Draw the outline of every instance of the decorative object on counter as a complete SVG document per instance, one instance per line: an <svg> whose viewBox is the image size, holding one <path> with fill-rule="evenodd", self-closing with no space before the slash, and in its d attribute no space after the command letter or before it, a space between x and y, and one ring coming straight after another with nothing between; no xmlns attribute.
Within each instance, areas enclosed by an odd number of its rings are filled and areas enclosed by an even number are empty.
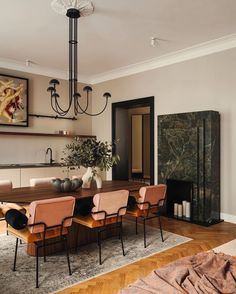
<svg viewBox="0 0 236 294"><path fill-rule="evenodd" d="M185 199L183 202L182 200L183 213L183 217L186 217L186 205L187 201Z"/></svg>
<svg viewBox="0 0 236 294"><path fill-rule="evenodd" d="M28 79L0 74L0 125L11 126L17 126L28 127Z"/></svg>
<svg viewBox="0 0 236 294"><path fill-rule="evenodd" d="M192 218L191 217L191 203L190 202L186 202L186 210L185 217L188 219Z"/></svg>
<svg viewBox="0 0 236 294"><path fill-rule="evenodd" d="M98 188L102 188L102 179L99 173L100 169L102 172L103 170L107 171L114 165L118 163L119 159L119 155L112 155L113 151L114 143L111 143L99 141L95 138L86 138L88 139L75 138L71 144L67 144L64 153L65 157L62 159L65 164L69 166L76 166L79 168L82 166L88 169L82 178L83 182L83 188L90 188L91 182L94 179L96 182Z"/></svg>
<svg viewBox="0 0 236 294"><path fill-rule="evenodd" d="M58 178L53 180L52 179L52 184L58 193L59 192L70 192L75 191L82 186L83 182L82 179L76 179L70 180L69 178L65 178L64 181Z"/></svg>
<svg viewBox="0 0 236 294"><path fill-rule="evenodd" d="M174 216L177 217L178 215L178 203L174 203Z"/></svg>
<svg viewBox="0 0 236 294"><path fill-rule="evenodd" d="M178 218L182 218L183 215L182 204L178 204Z"/></svg>
<svg viewBox="0 0 236 294"><path fill-rule="evenodd" d="M71 135L71 132L66 130L59 130L58 133L64 135Z"/></svg>
<svg viewBox="0 0 236 294"><path fill-rule="evenodd" d="M77 0L73 1L66 0L66 1L57 0L53 0L51 4L53 10L60 14L65 15L69 18L69 97L68 106L63 109L59 104L59 95L56 88L60 83L57 79L50 80L48 89L46 90L50 92L51 98L51 106L54 111L60 116L65 116L70 110L73 104L73 108L75 116L79 114L86 114L90 116L95 116L100 114L104 112L108 104L108 100L111 96L109 92L104 93L103 97L105 97L105 105L101 111L97 113L93 114L88 112L89 100L89 93L92 92L92 88L89 86L85 86L83 90L86 94L86 106L82 107L80 103L81 96L78 92L77 87L78 82L77 55L77 43L78 45L77 37L78 21L79 17L88 16L94 12L94 7L92 2L88 0L80 1Z"/></svg>

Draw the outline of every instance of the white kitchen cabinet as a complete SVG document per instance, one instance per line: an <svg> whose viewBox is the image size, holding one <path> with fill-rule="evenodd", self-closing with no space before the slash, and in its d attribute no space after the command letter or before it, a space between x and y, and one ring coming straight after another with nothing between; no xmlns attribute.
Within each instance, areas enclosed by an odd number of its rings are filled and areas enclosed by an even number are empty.
<svg viewBox="0 0 236 294"><path fill-rule="evenodd" d="M12 181L13 187L13 188L17 188L20 187L20 169L10 168L12 169L0 169L0 180L8 180Z"/></svg>
<svg viewBox="0 0 236 294"><path fill-rule="evenodd" d="M22 187L26 187L30 185L30 180L31 178L35 178L54 177L63 179L67 177L72 179L72 176L81 176L86 172L86 168L74 169L72 170L65 167L33 167L31 168L18 168L4 169L0 169L0 180L11 180L13 184L13 188Z"/></svg>
<svg viewBox="0 0 236 294"><path fill-rule="evenodd" d="M30 185L30 179L33 178L56 177L61 178L63 178L68 177L68 173L67 168L63 167L42 167L38 168L21 168L21 187L25 187Z"/></svg>

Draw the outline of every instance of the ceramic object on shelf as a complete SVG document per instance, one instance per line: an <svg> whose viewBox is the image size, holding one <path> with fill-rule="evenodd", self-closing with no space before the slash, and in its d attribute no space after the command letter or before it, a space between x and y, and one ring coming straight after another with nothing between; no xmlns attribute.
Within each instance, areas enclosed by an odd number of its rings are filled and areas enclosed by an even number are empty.
<svg viewBox="0 0 236 294"><path fill-rule="evenodd" d="M77 178L72 180L68 179L70 178L66 178L63 180L62 180L58 178L53 180L52 179L52 184L56 191L59 192L70 192L75 191L81 187L83 183L83 181L82 180Z"/></svg>

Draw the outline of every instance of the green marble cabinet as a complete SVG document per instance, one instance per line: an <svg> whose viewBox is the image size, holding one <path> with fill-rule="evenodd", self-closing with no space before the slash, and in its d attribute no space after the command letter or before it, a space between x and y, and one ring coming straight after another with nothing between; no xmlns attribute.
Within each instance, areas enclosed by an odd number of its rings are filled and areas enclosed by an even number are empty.
<svg viewBox="0 0 236 294"><path fill-rule="evenodd" d="M209 225L220 221L220 114L215 111L203 111L199 112L183 113L178 114L162 115L158 116L158 183L165 183L167 179L171 179L189 181L193 183L191 207L192 212L191 219L192 222L205 225Z"/></svg>

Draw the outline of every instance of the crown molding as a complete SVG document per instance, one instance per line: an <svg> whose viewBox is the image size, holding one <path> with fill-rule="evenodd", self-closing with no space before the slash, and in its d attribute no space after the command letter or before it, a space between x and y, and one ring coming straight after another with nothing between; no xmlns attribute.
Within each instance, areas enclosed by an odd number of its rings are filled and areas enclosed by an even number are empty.
<svg viewBox="0 0 236 294"><path fill-rule="evenodd" d="M236 34L232 34L218 39L213 40L203 43L181 50L174 52L141 62L112 70L112 71L105 72L97 75L89 76L79 75L79 82L92 85L115 79L116 79L163 67L197 58L205 56L230 49L236 48ZM69 72L53 68L45 67L32 63L28 66L23 62L18 61L9 59L0 58L0 68L4 68L14 70L51 77L60 78L58 79L68 80L68 73Z"/></svg>
<svg viewBox="0 0 236 294"><path fill-rule="evenodd" d="M41 66L33 63L29 63L28 67L25 62L14 60L2 58L0 58L0 68L8 69L13 70L29 73L40 75L44 76L57 78L59 79L68 80L69 75L67 71L46 67ZM79 82L82 83L88 84L89 79L85 76L79 76Z"/></svg>
<svg viewBox="0 0 236 294"><path fill-rule="evenodd" d="M139 73L159 68L178 63L197 58L205 56L230 49L235 48L236 46L236 34L231 34L218 39L213 40L203 43L181 50L161 56L157 58L150 59L139 63L133 64L110 71L95 75L90 78L90 84L96 84L107 81Z"/></svg>

